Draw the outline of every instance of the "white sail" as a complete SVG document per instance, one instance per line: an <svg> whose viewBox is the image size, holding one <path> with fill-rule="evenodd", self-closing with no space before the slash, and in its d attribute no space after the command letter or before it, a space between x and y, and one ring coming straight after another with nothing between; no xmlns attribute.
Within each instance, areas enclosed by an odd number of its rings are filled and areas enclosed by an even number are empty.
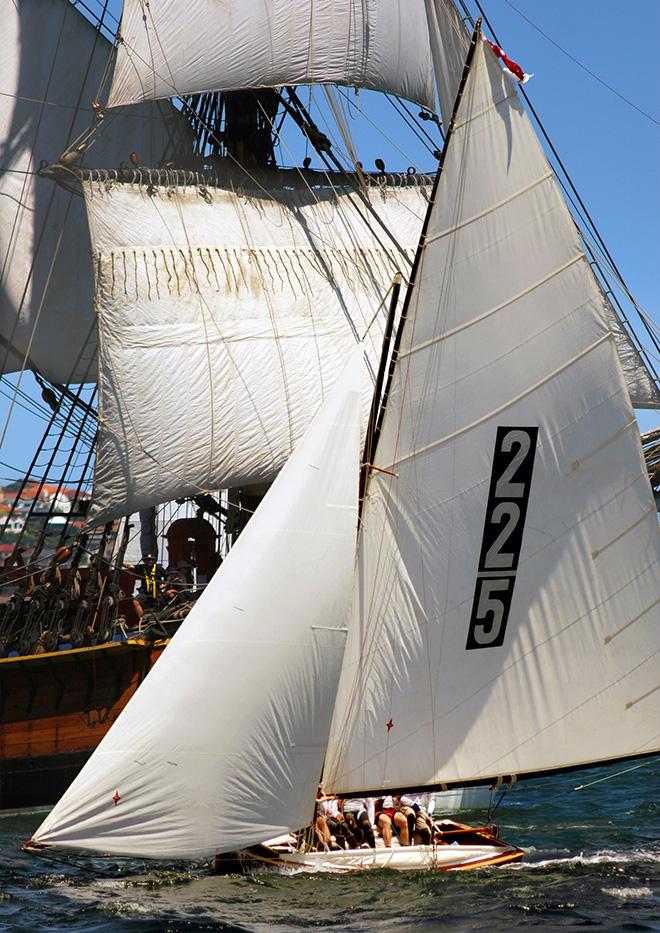
<svg viewBox="0 0 660 933"><path fill-rule="evenodd" d="M464 21L459 14L454 0L425 0L433 65L441 114L445 125L449 125L454 105L464 68L470 41L470 36Z"/></svg>
<svg viewBox="0 0 660 933"><path fill-rule="evenodd" d="M205 91L333 83L374 89L397 94L431 108L434 102L432 70L424 0L371 0L358 4L348 0L188 0L184 6L177 0L125 0L121 26L121 42L108 105L112 106Z"/></svg>
<svg viewBox="0 0 660 933"><path fill-rule="evenodd" d="M4 3L0 42L0 374L35 365L48 378L57 382L96 381L96 335L88 227L82 200L35 174L42 160L54 162L78 134L95 121L91 103L96 96L112 47L67 0L23 0L19 3ZM168 134L185 122L170 105L145 105L109 118L85 160L87 164L117 166L135 150L144 161L157 164L167 150Z"/></svg>
<svg viewBox="0 0 660 933"><path fill-rule="evenodd" d="M204 857L249 845L310 823L324 755L345 640L345 626L353 582L356 537L361 399L366 368L358 348L305 436L226 559L164 653L85 767L34 836L35 842L146 857Z"/></svg>
<svg viewBox="0 0 660 933"><path fill-rule="evenodd" d="M373 473L363 511L359 557L360 599L349 637L327 757L326 787L342 792L475 781L545 771L657 751L660 745L658 624L660 620L660 534L633 413L617 356L604 302L550 168L515 91L480 38L447 152L402 342L401 355L374 463L389 473Z"/></svg>
<svg viewBox="0 0 660 933"><path fill-rule="evenodd" d="M633 344L615 310L606 298L608 318L614 337L617 351L632 404L635 408L646 409L660 409L660 392L655 382L643 360L640 353Z"/></svg>
<svg viewBox="0 0 660 933"><path fill-rule="evenodd" d="M282 466L331 387L356 342L376 319L369 333L370 354L377 359L387 305L386 296L397 270L407 271L417 243L428 199L426 186L407 185L403 175L403 185L370 189L369 196L374 212L394 234L398 247L351 189L310 189L302 184L266 191L237 192L220 188L162 186L150 192L146 179L135 185L87 183L85 189L94 252L100 343L100 426L91 521L98 522L202 490L271 480Z"/></svg>

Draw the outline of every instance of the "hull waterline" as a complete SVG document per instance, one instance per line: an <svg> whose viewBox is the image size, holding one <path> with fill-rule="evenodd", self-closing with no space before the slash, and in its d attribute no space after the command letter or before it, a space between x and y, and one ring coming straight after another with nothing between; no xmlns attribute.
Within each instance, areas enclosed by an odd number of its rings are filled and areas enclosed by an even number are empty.
<svg viewBox="0 0 660 933"><path fill-rule="evenodd" d="M401 871L430 870L463 871L480 867L495 866L520 861L523 856L522 850L510 846L468 845L403 846L388 848L348 850L342 851L280 854L279 859L284 866L295 870L307 872L350 872L386 869Z"/></svg>
<svg viewBox="0 0 660 933"><path fill-rule="evenodd" d="M520 848L510 845L499 838L495 827L475 828L449 820L443 820L436 824L439 836L433 844L404 846L395 843L390 847L385 847L379 838L376 848L338 849L330 851L297 851L291 843L292 837L282 837L237 853L216 856L213 868L215 874L235 873L258 867L269 867L290 872L320 872L343 873L381 869L400 871L436 870L441 871L463 871L485 867L494 867L521 861L525 853Z"/></svg>
<svg viewBox="0 0 660 933"><path fill-rule="evenodd" d="M126 705L164 649L167 641L149 642L139 639L35 655L0 659L0 811L44 806L55 803L73 780Z"/></svg>

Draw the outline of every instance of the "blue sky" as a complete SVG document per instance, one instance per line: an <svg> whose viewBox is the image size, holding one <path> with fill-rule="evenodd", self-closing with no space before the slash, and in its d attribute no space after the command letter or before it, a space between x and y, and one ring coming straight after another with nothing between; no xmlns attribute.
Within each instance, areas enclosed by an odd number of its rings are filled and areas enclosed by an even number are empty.
<svg viewBox="0 0 660 933"><path fill-rule="evenodd" d="M660 324L660 239L658 219L660 215L660 57L657 50L657 37L660 32L660 1L639 0L632 8L614 0L484 0L485 11L508 55L534 76L525 88L634 296L653 318ZM359 102L387 136L404 141L405 158L361 120L351 124L358 153L366 168L373 168L373 157L382 155L389 169L405 169L410 163L420 169L433 169L436 160L404 128L398 115L380 95L362 92ZM0 455L0 460L15 467L27 467L40 426L21 411L14 418ZM574 58L637 107L626 102L579 67L522 17L515 7ZM284 160L303 155L304 144L292 136ZM644 430L659 423L658 413L641 413L639 422ZM0 396L0 426L4 425L8 402ZM0 465L0 478L16 475ZM25 377L25 388L33 386L32 376Z"/></svg>

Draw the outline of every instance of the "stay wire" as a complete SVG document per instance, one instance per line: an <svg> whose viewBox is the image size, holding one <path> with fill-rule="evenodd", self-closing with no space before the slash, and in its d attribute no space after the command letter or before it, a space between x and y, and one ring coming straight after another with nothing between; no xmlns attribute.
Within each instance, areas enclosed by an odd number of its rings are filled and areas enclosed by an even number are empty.
<svg viewBox="0 0 660 933"><path fill-rule="evenodd" d="M556 800L565 796L591 787L597 784L602 783L637 770L647 766L651 763L655 763L660 762L660 757L647 759L641 763L594 780L585 784L575 786L559 793L543 801L543 805L549 802Z"/></svg>
<svg viewBox="0 0 660 933"><path fill-rule="evenodd" d="M655 118L613 87L574 56L566 49L558 43L509 0L503 0L507 5L533 28L537 32L582 70L614 95L650 121L655 125L660 127L660 121Z"/></svg>
<svg viewBox="0 0 660 933"><path fill-rule="evenodd" d="M390 95L386 93L385 96L392 107L420 141L425 148L433 155L438 152L438 148L436 145L435 149L431 148L428 141L423 137L414 124L412 120L401 108L397 98L396 100Z"/></svg>
<svg viewBox="0 0 660 933"><path fill-rule="evenodd" d="M565 165L544 126L525 89L521 86L520 91L534 119L574 196L578 202L589 227L599 247L607 258L611 268L613 269L622 288L633 303L636 304L617 266L596 226ZM500 40L482 7L480 0L475 0L475 4L497 44L500 45ZM640 316L643 326L648 333L655 348L660 352L660 342L646 322L644 317ZM561 184L561 180L557 174L558 179Z"/></svg>

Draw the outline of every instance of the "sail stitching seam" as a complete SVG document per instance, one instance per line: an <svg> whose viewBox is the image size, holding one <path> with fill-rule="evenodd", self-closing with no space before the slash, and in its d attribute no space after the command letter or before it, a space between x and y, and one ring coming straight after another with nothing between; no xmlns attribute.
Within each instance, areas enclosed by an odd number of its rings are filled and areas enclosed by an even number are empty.
<svg viewBox="0 0 660 933"><path fill-rule="evenodd" d="M592 559L594 560L613 544L618 541L638 525L646 518L650 515L654 515L658 512L654 501L651 506L646 510L635 521L600 548L594 549L591 554Z"/></svg>
<svg viewBox="0 0 660 933"><path fill-rule="evenodd" d="M644 616L660 602L660 595L656 600L644 609L637 615L611 634L607 635L604 639L604 643L607 644Z"/></svg>
<svg viewBox="0 0 660 933"><path fill-rule="evenodd" d="M480 418L465 426L420 448L411 451L388 464L385 468L390 469L412 458L427 452L481 425L502 412L530 394L576 363L605 342L613 338L613 333L608 332L541 379L501 405Z"/></svg>
<svg viewBox="0 0 660 933"><path fill-rule="evenodd" d="M575 460L571 465L571 472L578 469L590 458L599 453L616 440L621 437L632 427L637 425L637 419L633 418L614 433L605 439L602 443L585 454L580 458Z"/></svg>
<svg viewBox="0 0 660 933"><path fill-rule="evenodd" d="M607 597L597 604L588 608L585 612L573 619L552 635L537 643L514 659L501 671L499 676L504 674L511 670L541 648L562 635L576 624L583 621L619 594L628 586L635 581L650 569L656 566L656 562L654 561L642 569L638 575L624 584L620 589L610 593ZM481 692L491 687L496 680L497 676L486 681L475 691L467 695L454 705L446 710L434 721L439 721L455 712L466 703L472 700ZM408 732L399 742L409 742L414 735L426 729L434 723L427 720L420 724L418 728L412 732ZM377 754L363 761L362 766L371 762ZM463 604L469 601L465 600Z"/></svg>
<svg viewBox="0 0 660 933"><path fill-rule="evenodd" d="M502 207L508 204L554 177L552 171L546 173L542 176L493 205L470 217L461 221L455 225L444 230L427 237L425 246L447 236L487 216Z"/></svg>
<svg viewBox="0 0 660 933"><path fill-rule="evenodd" d="M489 106L478 112L473 114L467 119L461 122L456 122L454 126L454 132L465 127L491 112L496 110L503 104L513 98L517 100L517 96L515 89L497 101L494 100Z"/></svg>
<svg viewBox="0 0 660 933"><path fill-rule="evenodd" d="M465 322L433 338L416 345L401 353L400 357L405 358L419 351L434 346L448 338L453 336L472 326L476 325L490 316L504 309L529 294L537 288L545 284L585 257L581 253L515 295L498 305L489 309L480 315Z"/></svg>
<svg viewBox="0 0 660 933"><path fill-rule="evenodd" d="M633 700L628 701L625 706L626 709L630 709L634 705L638 703L647 698L660 689L660 685L657 685L640 696Z"/></svg>

